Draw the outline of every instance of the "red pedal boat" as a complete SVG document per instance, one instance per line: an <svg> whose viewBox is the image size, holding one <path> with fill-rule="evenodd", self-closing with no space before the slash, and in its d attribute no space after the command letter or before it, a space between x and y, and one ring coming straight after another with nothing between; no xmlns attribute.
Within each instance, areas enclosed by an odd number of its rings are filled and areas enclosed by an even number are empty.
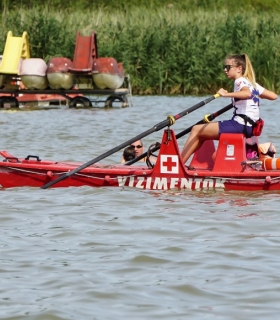
<svg viewBox="0 0 280 320"><path fill-rule="evenodd" d="M271 191L280 190L280 169L268 170L268 163L248 160L246 156L246 142L243 134L222 134L216 150L213 140L205 142L201 148L194 156L191 163L195 170L188 170L182 160L174 131L169 128L164 130L155 165L149 168L146 164L134 166L125 164L104 165L97 163L90 165L75 173L77 168L82 165L81 163L65 162L42 160L37 156L30 155L25 158L17 158L5 151L0 152L4 159L0 164L0 183L3 188L20 187L43 187L53 181L58 180L52 187L78 187L82 186L97 187L131 187L149 190L165 190L172 189L178 190L187 189L192 190L213 189L253 191L266 190ZM59 177L74 171L73 174L59 181ZM214 151L216 155L213 161ZM276 158L273 162L277 164Z"/></svg>

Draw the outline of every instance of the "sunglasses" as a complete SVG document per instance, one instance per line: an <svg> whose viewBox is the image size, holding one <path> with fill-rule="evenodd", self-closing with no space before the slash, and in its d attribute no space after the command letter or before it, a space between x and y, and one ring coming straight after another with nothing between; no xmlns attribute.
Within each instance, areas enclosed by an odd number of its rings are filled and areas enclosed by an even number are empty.
<svg viewBox="0 0 280 320"><path fill-rule="evenodd" d="M131 147L138 148L139 149L143 147L142 145L136 145L138 146L131 145Z"/></svg>
<svg viewBox="0 0 280 320"><path fill-rule="evenodd" d="M232 67L237 67L233 65L223 65L223 71L225 68L228 72Z"/></svg>

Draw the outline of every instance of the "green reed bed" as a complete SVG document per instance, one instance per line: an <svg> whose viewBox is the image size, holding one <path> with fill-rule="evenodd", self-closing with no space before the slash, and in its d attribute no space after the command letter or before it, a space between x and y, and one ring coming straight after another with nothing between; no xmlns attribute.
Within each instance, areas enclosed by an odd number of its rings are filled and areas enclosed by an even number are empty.
<svg viewBox="0 0 280 320"><path fill-rule="evenodd" d="M62 56L73 58L76 32L80 31L85 35L90 35L92 31L96 31L97 35L99 56L112 56L119 62L123 62L126 73L130 75L134 94L210 94L215 92L222 86L229 89L232 85L231 81L227 80L222 71L222 65L227 54L247 52L253 63L259 83L277 92L280 92L280 18L278 13L238 13L214 10L211 12L203 10L188 12L165 8L154 10L135 8L125 12L121 11L108 12L100 9L86 13L80 11L72 12L57 12L38 8L16 12L10 11L2 15L0 37L0 51L4 49L7 32L11 30L15 36L20 36L24 30L28 32L32 57L40 57L46 60L54 56Z"/></svg>
<svg viewBox="0 0 280 320"><path fill-rule="evenodd" d="M68 0L67 3L63 0L39 0L2 0L0 3L0 10L3 11L21 7L23 9L32 9L35 7L41 6L45 6L59 10L69 9L70 11L83 10L87 11L90 10L96 10L97 8L101 8L111 10L121 10L123 11L130 10L136 7L140 8L140 7L151 10L156 10L159 8L173 8L177 10L188 10L189 12L193 12L199 9L210 11L230 10L230 12L245 11L253 11L257 12L270 11L276 11L280 12L279 0L247 0L239 4L228 0L151 0L117 0L100 0L96 1L90 0Z"/></svg>

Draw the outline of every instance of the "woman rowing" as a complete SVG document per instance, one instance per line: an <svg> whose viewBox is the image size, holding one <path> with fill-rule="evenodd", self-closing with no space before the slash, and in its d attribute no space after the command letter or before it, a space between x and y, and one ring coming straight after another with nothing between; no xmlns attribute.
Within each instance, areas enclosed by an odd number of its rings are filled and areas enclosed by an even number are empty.
<svg viewBox="0 0 280 320"><path fill-rule="evenodd" d="M223 121L207 123L208 124L195 125L192 129L190 134L185 144L181 154L184 164L188 161L191 155L200 148L204 141L209 139L218 140L220 135L223 133L244 133L246 137L252 137L253 125L260 117L260 103L259 98L264 98L270 100L274 100L278 98L277 94L272 91L268 90L256 83L254 71L249 57L245 54L235 54L227 57L223 68L226 76L234 81L234 92L229 92L221 87L218 92L222 97L231 98L235 109L232 119ZM187 169L193 169L195 168L189 167Z"/></svg>

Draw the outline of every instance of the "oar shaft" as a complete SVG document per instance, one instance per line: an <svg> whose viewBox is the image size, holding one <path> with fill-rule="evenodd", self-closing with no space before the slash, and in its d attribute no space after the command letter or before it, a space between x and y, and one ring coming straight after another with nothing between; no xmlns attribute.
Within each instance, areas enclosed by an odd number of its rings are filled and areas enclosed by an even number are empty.
<svg viewBox="0 0 280 320"><path fill-rule="evenodd" d="M233 106L231 103L223 108L211 114L207 117L209 121L211 121L215 119L218 116L224 113L232 108ZM149 152L146 152L136 158L125 163L125 165L130 165L146 157L148 153ZM187 134L191 132L193 125L182 131L176 135L176 139L178 139ZM160 149L160 145L153 147L151 150L152 153L157 151ZM203 119L199 121L194 125L202 124L206 123L205 122L205 119Z"/></svg>
<svg viewBox="0 0 280 320"><path fill-rule="evenodd" d="M148 130L131 139L128 140L116 147L95 158L72 170L62 175L56 179L47 183L40 188L45 189L71 176L93 164L103 159L124 148L134 142L143 138L152 133L162 129L163 127L174 125L175 121L210 102L220 96L218 93L212 96L199 103L174 116L168 116L167 119L159 123Z"/></svg>
<svg viewBox="0 0 280 320"><path fill-rule="evenodd" d="M211 114L207 117L209 121L211 121L215 119L218 116L231 109L233 106L234 105L230 104L225 107L219 110L218 111ZM176 137L178 139L190 132L192 128L194 125L177 134ZM206 123L205 119L203 119L201 120L195 124L196 125L201 124L202 124Z"/></svg>
<svg viewBox="0 0 280 320"><path fill-rule="evenodd" d="M184 111L174 116L175 120L177 120L188 114L197 109L205 105L215 99L221 96L218 94L216 94L212 96L203 101L198 103L192 107L191 107Z"/></svg>
<svg viewBox="0 0 280 320"><path fill-rule="evenodd" d="M41 187L42 189L46 189L54 184L59 182L78 172L99 161L124 148L134 142L141 139L149 134L154 132L157 128L155 125L154 127L140 134L132 139L128 140L125 142L114 148L84 164L64 174L58 178L46 184Z"/></svg>

